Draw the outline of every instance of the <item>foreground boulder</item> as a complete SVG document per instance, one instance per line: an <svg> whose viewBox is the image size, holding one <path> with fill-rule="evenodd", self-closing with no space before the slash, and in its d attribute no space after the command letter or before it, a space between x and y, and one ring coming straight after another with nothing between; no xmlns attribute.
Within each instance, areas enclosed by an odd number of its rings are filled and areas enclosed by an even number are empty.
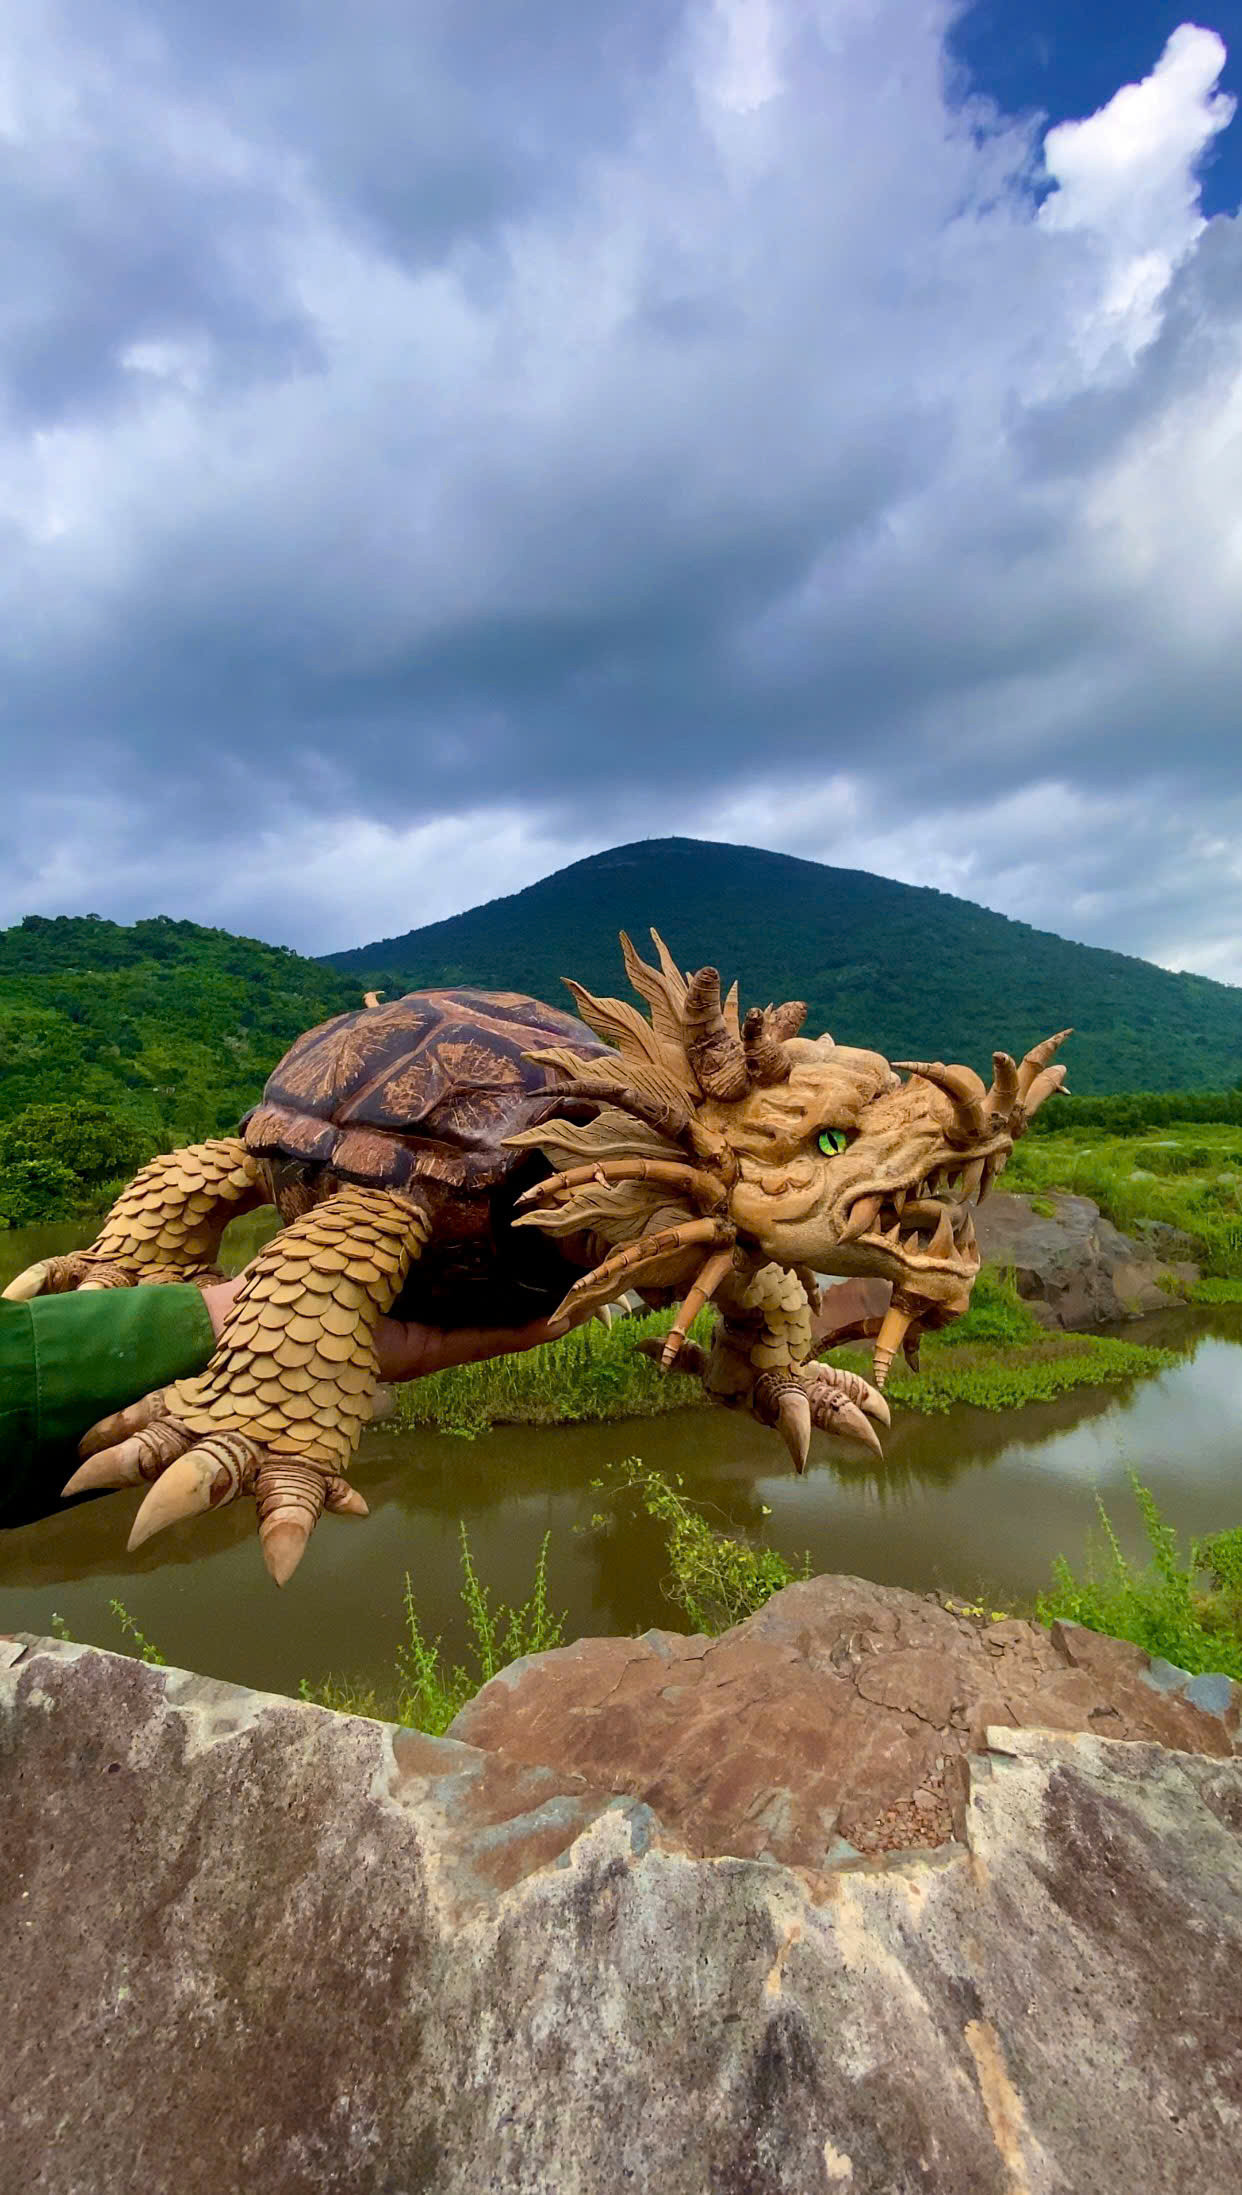
<svg viewBox="0 0 1242 2195"><path fill-rule="evenodd" d="M1238 1740L1242 1689L1223 1677L1191 1678L1128 1644L1073 1625L989 1619L962 1606L849 1577L823 1576L787 1587L744 1623L714 1639L653 1631L638 1639L591 1639L516 1663L483 1688L452 1724L450 1734L514 1765L543 1764L647 1801L664 1825L697 1854L765 1857L802 1868L897 1848L934 1847L962 1830L967 1754L986 1747L989 1725L1081 1732L1229 1756Z"/></svg>
<svg viewBox="0 0 1242 2195"><path fill-rule="evenodd" d="M0 1641L0 1906L4 2186L47 2195L424 2195L603 2195L650 2188L664 2195L1048 2195L1235 2190L1242 2084L1237 1985L1242 1945L1242 1777L1234 1693L1218 1684L1196 1703L1176 1671L1130 1669L1181 1744L991 1727L961 1761L955 1837L935 1848L834 1865L834 1830L816 1863L731 1855L726 1806L689 1840L643 1801L561 1767L347 1717L57 1642ZM757 1645L780 1648L794 1689L821 1654L821 1604L797 1586L755 1619ZM743 1771L759 1730L738 1671L738 1715L716 1744ZM906 1597L873 1662L923 1653ZM917 1723L931 1700L927 1689L879 1709ZM656 1646L675 1690L686 1657ZM784 1790L806 1776L809 1747L800 1742ZM860 1773L873 1727L857 1723ZM518 1666L515 1698L539 1670Z"/></svg>

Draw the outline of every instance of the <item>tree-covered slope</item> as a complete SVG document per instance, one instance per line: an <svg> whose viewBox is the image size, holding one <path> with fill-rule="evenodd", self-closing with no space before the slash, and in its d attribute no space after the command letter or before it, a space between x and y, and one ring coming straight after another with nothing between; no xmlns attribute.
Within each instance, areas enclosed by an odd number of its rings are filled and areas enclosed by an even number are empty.
<svg viewBox="0 0 1242 2195"><path fill-rule="evenodd" d="M1059 938L940 892L755 849L678 839L642 841L582 861L519 893L405 935L329 956L331 966L394 988L463 981L563 999L559 978L567 974L614 995L626 989L615 938L622 927L642 946L653 923L685 966L715 963L726 981L739 977L744 1004L801 996L810 1003L809 1027L895 1057L958 1059L987 1070L993 1048L1020 1051L1067 1022L1077 1031L1066 1051L1072 1088L1084 1092L1232 1087L1242 1075L1242 990Z"/></svg>
<svg viewBox="0 0 1242 2195"><path fill-rule="evenodd" d="M135 1124L146 1151L230 1129L259 1094L268 1071L300 1030L362 1001L358 983L315 960L228 933L159 917L125 928L97 918L30 918L0 934L0 1123L45 1104L102 1107L115 1118Z"/></svg>

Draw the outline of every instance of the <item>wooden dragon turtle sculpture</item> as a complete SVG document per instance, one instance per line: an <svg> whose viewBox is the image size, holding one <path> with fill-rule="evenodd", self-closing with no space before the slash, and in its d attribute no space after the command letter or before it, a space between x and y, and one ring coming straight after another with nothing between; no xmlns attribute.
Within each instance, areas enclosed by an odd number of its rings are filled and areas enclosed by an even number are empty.
<svg viewBox="0 0 1242 2195"><path fill-rule="evenodd" d="M915 1361L918 1335L963 1313L980 1263L970 1211L1065 1070L1049 1062L1066 1031L1035 1047L1020 1064L997 1052L990 1088L967 1066L899 1061L799 1034L806 1009L795 1002L739 1016L735 987L724 1002L714 968L684 977L654 931L658 966L647 965L622 935L626 973L651 1014L568 983L582 1020L517 994L430 990L345 1014L302 1036L279 1065L241 1132L155 1158L122 1193L91 1248L33 1266L4 1291L18 1299L66 1289L214 1278L222 1229L243 1210L274 1202L285 1225L249 1266L206 1371L147 1397L88 1433L69 1492L147 1484L130 1547L177 1519L253 1494L266 1566L279 1585L291 1575L322 1512L367 1513L345 1474L373 1402L376 1323L385 1312L446 1327L508 1325L600 1307L629 1287L653 1306L679 1305L666 1339L645 1345L663 1367L700 1375L708 1395L779 1429L801 1471L814 1428L881 1448L872 1421L890 1422L881 1388L899 1346ZM874 1352L875 1384L811 1357L817 1273L881 1276L895 1288ZM712 1300L719 1314L710 1351L687 1337L692 1320Z"/></svg>

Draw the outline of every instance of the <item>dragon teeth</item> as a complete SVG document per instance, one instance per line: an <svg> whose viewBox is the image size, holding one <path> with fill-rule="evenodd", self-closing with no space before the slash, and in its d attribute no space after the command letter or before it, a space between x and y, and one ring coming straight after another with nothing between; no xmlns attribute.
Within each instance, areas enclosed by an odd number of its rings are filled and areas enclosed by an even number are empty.
<svg viewBox="0 0 1242 2195"><path fill-rule="evenodd" d="M942 1213L929 1246L929 1251L932 1256L942 1257L950 1254L953 1247L953 1236L949 1214L946 1209Z"/></svg>

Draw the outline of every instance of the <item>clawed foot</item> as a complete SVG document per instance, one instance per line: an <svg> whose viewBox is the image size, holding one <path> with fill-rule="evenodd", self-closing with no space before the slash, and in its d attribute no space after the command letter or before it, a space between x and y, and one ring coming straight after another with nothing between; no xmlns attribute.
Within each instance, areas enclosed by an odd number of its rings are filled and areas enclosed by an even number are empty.
<svg viewBox="0 0 1242 2195"><path fill-rule="evenodd" d="M3 1290L3 1298L12 1301L31 1301L41 1296L91 1288L95 1289L134 1286L138 1276L118 1265L94 1258L89 1251L74 1251L42 1260L22 1270Z"/></svg>
<svg viewBox="0 0 1242 2195"><path fill-rule="evenodd" d="M323 1510L354 1516L368 1515L367 1503L344 1477L294 1457L276 1454L248 1434L224 1429L202 1437L171 1416L163 1392L158 1392L99 1422L80 1442L83 1461L63 1489L63 1495L145 1484L149 1489L135 1519L128 1542L130 1552L171 1523L222 1506L246 1493L256 1499L262 1555L270 1576L281 1586L292 1576Z"/></svg>
<svg viewBox="0 0 1242 2195"><path fill-rule="evenodd" d="M756 1380L751 1398L751 1411L763 1423L779 1429L799 1476L806 1470L813 1429L858 1441L882 1458L882 1443L871 1422L873 1418L886 1427L891 1423L891 1413L883 1395L860 1375L821 1363L762 1372Z"/></svg>
<svg viewBox="0 0 1242 2195"><path fill-rule="evenodd" d="M52 1256L25 1269L3 1289L3 1299L27 1302L51 1294L187 1282L201 1289L222 1282L225 1276L215 1263L189 1267L173 1265L128 1266L86 1250Z"/></svg>
<svg viewBox="0 0 1242 2195"><path fill-rule="evenodd" d="M696 1342L687 1340L681 1346L673 1369L703 1380L714 1399L748 1407L759 1421L780 1431L799 1475L806 1470L813 1430L857 1441L881 1457L884 1451L872 1420L888 1428L892 1416L883 1394L859 1374L815 1361L760 1372L746 1391L739 1386L715 1393L710 1379L711 1355ZM663 1361L664 1341L658 1336L641 1339L638 1349L659 1365Z"/></svg>

